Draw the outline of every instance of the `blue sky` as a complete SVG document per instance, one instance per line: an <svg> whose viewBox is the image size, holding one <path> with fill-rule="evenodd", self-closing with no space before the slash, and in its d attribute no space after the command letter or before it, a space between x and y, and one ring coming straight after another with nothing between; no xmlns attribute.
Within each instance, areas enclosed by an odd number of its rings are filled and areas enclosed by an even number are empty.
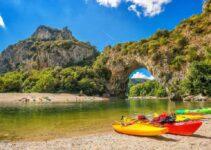
<svg viewBox="0 0 211 150"><path fill-rule="evenodd" d="M76 38L83 41L89 41L101 51L107 45L113 45L120 42L139 40L151 36L157 29L173 29L180 21L193 15L201 12L201 9L203 0L128 0L0 0L0 51L7 47L9 44L13 44L30 36L39 25L46 25L58 28L66 26L71 30ZM2 20L5 26L3 28Z"/></svg>
<svg viewBox="0 0 211 150"><path fill-rule="evenodd" d="M134 70L129 76L129 78L135 79L140 78L144 79L153 80L155 79L149 71L145 68L141 68Z"/></svg>

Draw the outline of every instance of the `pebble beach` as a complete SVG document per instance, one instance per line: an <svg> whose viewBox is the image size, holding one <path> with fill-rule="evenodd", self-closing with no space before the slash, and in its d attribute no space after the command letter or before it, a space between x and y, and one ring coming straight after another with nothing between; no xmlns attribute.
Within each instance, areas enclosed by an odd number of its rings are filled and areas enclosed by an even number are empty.
<svg viewBox="0 0 211 150"><path fill-rule="evenodd" d="M194 135L190 136L180 136L167 134L157 137L148 137L130 136L117 133L111 130L105 133L100 133L88 135L79 136L68 138L64 138L45 141L0 141L0 150L38 150L42 149L43 150L47 149L54 150L64 150L68 149L79 150L77 149L86 150L111 150L115 149L128 150L138 150L143 149L156 150L160 149L165 150L181 150L181 149L185 150L189 149L194 150L211 150L211 115L206 115L207 119L203 121L203 125L201 127Z"/></svg>

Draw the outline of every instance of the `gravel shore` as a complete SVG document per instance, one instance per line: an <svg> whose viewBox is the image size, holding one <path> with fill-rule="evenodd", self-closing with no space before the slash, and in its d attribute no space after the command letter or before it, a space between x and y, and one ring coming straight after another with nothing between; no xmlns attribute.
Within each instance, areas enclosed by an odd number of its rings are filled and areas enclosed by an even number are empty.
<svg viewBox="0 0 211 150"><path fill-rule="evenodd" d="M16 141L11 142L7 141L0 141L0 149L3 150L43 150L47 149L54 150L62 150L71 149L75 150L79 149L86 150L111 150L115 149L126 150L131 150L131 149L135 150L146 149L155 150L159 149L166 150L185 150L189 149L194 150L211 150L211 115L207 115L209 119L205 120L201 128L192 136L179 136L167 134L159 137L145 137L131 136L120 134L113 132L102 133L90 135L81 136L70 138L58 139L47 141Z"/></svg>
<svg viewBox="0 0 211 150"><path fill-rule="evenodd" d="M97 101L101 101L108 100L108 98L101 97L95 96L80 96L76 94L72 94L62 93L61 94L57 93L0 93L0 103L10 103L8 104L15 103L55 103L72 102L80 102Z"/></svg>

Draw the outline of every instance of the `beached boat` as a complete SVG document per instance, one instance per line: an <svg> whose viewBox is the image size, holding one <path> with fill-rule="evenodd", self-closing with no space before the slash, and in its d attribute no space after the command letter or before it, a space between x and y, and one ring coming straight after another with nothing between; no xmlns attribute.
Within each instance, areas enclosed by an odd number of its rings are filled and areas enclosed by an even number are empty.
<svg viewBox="0 0 211 150"><path fill-rule="evenodd" d="M176 114L198 114L196 113L201 114L211 114L211 108L205 108L201 109L195 109L191 110L185 109L180 109L175 111Z"/></svg>
<svg viewBox="0 0 211 150"><path fill-rule="evenodd" d="M176 115L176 122L178 122L190 120L200 120L206 118L202 115Z"/></svg>
<svg viewBox="0 0 211 150"><path fill-rule="evenodd" d="M188 121L186 122L182 122L170 123L166 123L165 122L164 127L167 127L168 129L168 133L172 134L181 135L191 135L195 133L199 128L202 124L202 122L200 121Z"/></svg>
<svg viewBox="0 0 211 150"><path fill-rule="evenodd" d="M138 122L139 123L130 124L132 125L127 125L125 126L120 123L115 123L112 125L114 129L116 132L125 134L129 135L144 136L158 136L164 134L168 131L167 128L163 127L157 127L152 125L148 123L144 123Z"/></svg>
<svg viewBox="0 0 211 150"><path fill-rule="evenodd" d="M154 118L153 119L151 122L152 123L160 125L164 125L163 126L168 128L168 133L172 134L181 135L191 135L197 131L202 124L202 121L199 121L199 119L203 119L203 116L199 115L179 115L171 114L173 115L168 115L165 113L161 114L161 115Z"/></svg>

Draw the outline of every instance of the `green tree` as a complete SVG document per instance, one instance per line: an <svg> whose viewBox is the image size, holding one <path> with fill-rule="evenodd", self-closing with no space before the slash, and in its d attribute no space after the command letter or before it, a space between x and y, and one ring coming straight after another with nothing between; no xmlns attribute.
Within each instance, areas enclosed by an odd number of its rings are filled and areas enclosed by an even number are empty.
<svg viewBox="0 0 211 150"><path fill-rule="evenodd" d="M39 78L36 83L35 86L34 85L31 91L34 92L55 92L55 87L57 86L57 82L55 78L52 73L52 71L46 71L42 72L39 76Z"/></svg>
<svg viewBox="0 0 211 150"><path fill-rule="evenodd" d="M143 83L139 83L132 86L129 91L129 96L154 96L163 97L167 96L167 94L164 88L156 81L147 81Z"/></svg>
<svg viewBox="0 0 211 150"><path fill-rule="evenodd" d="M1 92L21 92L22 90L23 74L20 72L10 72L5 74L1 77L0 81L1 83L1 84L0 88Z"/></svg>
<svg viewBox="0 0 211 150"><path fill-rule="evenodd" d="M207 95L211 96L211 65L208 64L204 62L193 62L190 67L189 71L186 77L181 83L181 84L180 88L183 94L194 95L200 94Z"/></svg>
<svg viewBox="0 0 211 150"><path fill-rule="evenodd" d="M26 74L26 78L23 83L22 88L23 86L23 90L21 91L26 92L32 92L32 88L36 85L37 81L39 80L40 72L36 70L33 70L27 73Z"/></svg>
<svg viewBox="0 0 211 150"><path fill-rule="evenodd" d="M88 95L103 94L103 93L105 89L104 84L96 80L87 78L84 78L80 80L79 83L79 87L81 91L83 91L84 94Z"/></svg>
<svg viewBox="0 0 211 150"><path fill-rule="evenodd" d="M61 89L59 89L65 92L73 92L77 90L76 88L77 86L77 79L78 79L80 75L75 71L73 70L75 69L69 68L65 68L67 69L63 69L60 73L60 83Z"/></svg>

